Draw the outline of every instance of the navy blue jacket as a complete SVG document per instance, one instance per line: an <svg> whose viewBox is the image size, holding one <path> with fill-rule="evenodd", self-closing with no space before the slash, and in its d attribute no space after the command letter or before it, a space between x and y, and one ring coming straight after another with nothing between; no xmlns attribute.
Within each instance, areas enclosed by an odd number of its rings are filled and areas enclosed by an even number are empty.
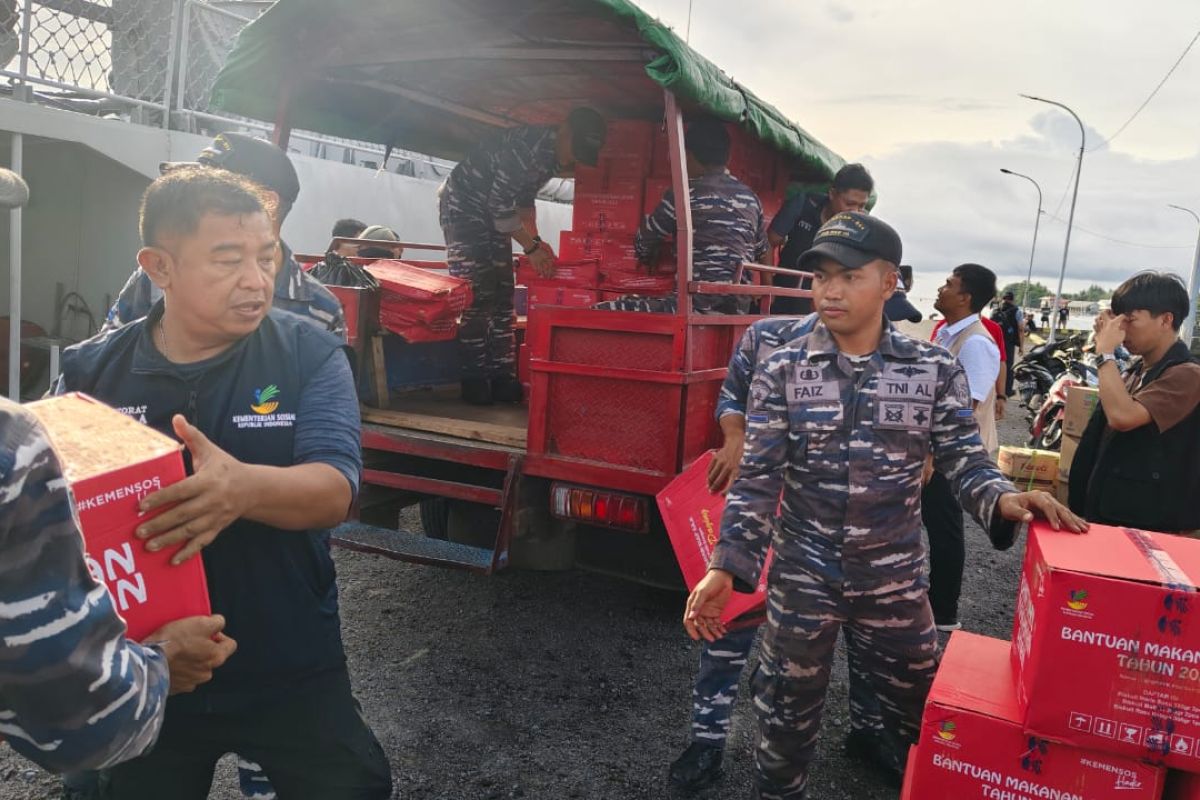
<svg viewBox="0 0 1200 800"><path fill-rule="evenodd" d="M319 330L301 317L273 309L255 332L213 359L195 364L175 365L163 358L150 339L153 324L164 312L160 301L144 319L67 349L63 354L61 391L82 391L173 437L171 418L179 412L225 452L245 463L285 467L294 465L294 425L304 387L323 364L345 347L336 336ZM238 652L197 692L172 698L169 706L198 710L232 710L299 688L306 680L343 666L345 658L341 640L334 566L329 552L328 531L286 531L239 519L202 552L213 609L227 618L226 632L239 642Z"/></svg>

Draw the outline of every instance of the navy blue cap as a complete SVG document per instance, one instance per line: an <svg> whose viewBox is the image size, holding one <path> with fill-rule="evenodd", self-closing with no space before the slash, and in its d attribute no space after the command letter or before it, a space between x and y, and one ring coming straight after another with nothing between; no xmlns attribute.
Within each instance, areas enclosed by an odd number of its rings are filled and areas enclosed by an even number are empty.
<svg viewBox="0 0 1200 800"><path fill-rule="evenodd" d="M831 259L849 269L860 268L873 261L881 259L899 266L902 258L902 245L899 235L891 226L879 219L863 212L843 212L833 216L819 229L814 238L812 247L801 255L799 265L801 269L807 269L813 261L822 257Z"/></svg>

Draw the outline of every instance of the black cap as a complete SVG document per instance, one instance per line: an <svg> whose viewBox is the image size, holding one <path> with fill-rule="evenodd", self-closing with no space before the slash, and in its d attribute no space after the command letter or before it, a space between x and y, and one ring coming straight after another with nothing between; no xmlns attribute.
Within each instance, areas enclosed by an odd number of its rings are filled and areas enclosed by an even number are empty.
<svg viewBox="0 0 1200 800"><path fill-rule="evenodd" d="M815 259L827 257L850 269L860 268L874 260L881 259L898 265L902 257L902 245L899 235L891 226L877 218L862 212L843 212L835 215L819 229L814 238L812 247L801 255L799 266L804 270Z"/></svg>
<svg viewBox="0 0 1200 800"><path fill-rule="evenodd" d="M196 165L222 168L249 178L263 187L276 193L285 205L290 206L296 201L300 187L296 172L286 152L270 142L240 133L221 133L199 155L196 162L165 162L160 165L160 171L164 173L181 166Z"/></svg>
<svg viewBox="0 0 1200 800"><path fill-rule="evenodd" d="M889 299L885 302L884 311L885 316L892 322L906 321L918 324L923 318L922 313L908 300L904 291L897 289Z"/></svg>
<svg viewBox="0 0 1200 800"><path fill-rule="evenodd" d="M599 159L599 154L606 140L607 126L603 117L595 110L589 107L579 107L570 112L567 121L571 132L572 155L576 161L590 167L597 166Z"/></svg>
<svg viewBox="0 0 1200 800"><path fill-rule="evenodd" d="M1008 300L1012 300L1016 297L1012 291L1007 291L1003 293L1002 299Z"/></svg>

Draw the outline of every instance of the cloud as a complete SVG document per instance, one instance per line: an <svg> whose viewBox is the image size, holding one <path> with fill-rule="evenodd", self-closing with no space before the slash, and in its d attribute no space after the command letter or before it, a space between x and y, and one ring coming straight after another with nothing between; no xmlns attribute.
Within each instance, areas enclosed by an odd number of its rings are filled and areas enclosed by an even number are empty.
<svg viewBox="0 0 1200 800"><path fill-rule="evenodd" d="M905 258L918 275L915 297L930 299L952 266L971 260L996 270L1002 282L1024 279L1027 270L1038 194L1029 182L998 172L1003 167L1029 175L1041 184L1045 197L1033 273L1035 279L1054 287L1061 267L1073 167L1079 139L1078 127L1068 118L1074 130L1073 142L1055 121L1040 114L1030 120L1030 132L1009 140L976 143L930 142L901 147L881 157L863 159L876 177L880 200L874 212L897 227L904 243ZM1066 290L1077 290L1095 282L1112 287L1142 268L1166 269L1187 277L1191 266L1197 225L1186 214L1167 208L1168 203L1190 204L1179 188L1200 185L1200 153L1187 158L1153 161L1101 150L1085 157L1065 282Z"/></svg>
<svg viewBox="0 0 1200 800"><path fill-rule="evenodd" d="M826 4L826 10L830 17L836 22L844 24L852 22L855 18L854 10L842 3L838 2L830 2Z"/></svg>

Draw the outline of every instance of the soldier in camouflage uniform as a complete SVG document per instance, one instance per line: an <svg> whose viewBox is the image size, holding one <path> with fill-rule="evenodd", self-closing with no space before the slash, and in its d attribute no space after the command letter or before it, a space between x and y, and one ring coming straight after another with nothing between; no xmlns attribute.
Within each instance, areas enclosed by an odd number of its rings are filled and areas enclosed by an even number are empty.
<svg viewBox="0 0 1200 800"><path fill-rule="evenodd" d="M727 171L731 144L728 129L718 120L706 118L690 123L685 134L685 146L688 162L689 186L693 231L693 279L700 282L733 283L742 263L759 261L769 250L762 206L755 192ZM656 263L658 250L664 240L676 235L677 221L673 190L668 190L655 210L644 220L635 237L635 246L639 260L647 264ZM596 308L610 310L675 313L678 306L678 295L660 298L631 295L598 304ZM746 296L697 295L693 299L694 312L720 314L747 313L751 299Z"/></svg>
<svg viewBox="0 0 1200 800"><path fill-rule="evenodd" d="M524 394L515 374L514 331L514 278L512 243L515 239L541 275L553 274L554 252L538 235L535 207L536 194L554 175L573 176L575 163L596 166L608 130L602 117L591 108L576 108L560 126L528 126L509 129L482 143L454 168L439 191L439 218L445 237L450 275L471 281L474 302L464 313L458 330L463 378L463 400L484 406L494 401L519 402Z"/></svg>
<svg viewBox="0 0 1200 800"><path fill-rule="evenodd" d="M683 790L696 791L712 784L718 779L742 672L749 659L758 628L764 619L761 607L732 622L729 632L718 641L704 643L693 691L692 742L670 768L671 783ZM745 410L755 366L777 348L812 331L819 318L815 313L799 318L788 317L760 319L747 328L733 356L718 397L716 413L725 444L710 463L708 478L710 492L725 493L730 488L743 452L745 432ZM883 722L869 677L860 668L851 630L844 627L850 680L848 695L851 731L844 744L847 754L873 764L893 782L900 767L900 756L888 747L882 736ZM909 318L915 310L899 290L885 303L885 314L892 322Z"/></svg>
<svg viewBox="0 0 1200 800"><path fill-rule="evenodd" d="M1045 492L1019 493L998 471L981 445L963 370L945 349L899 334L883 316L884 303L895 289L902 245L894 229L862 213L842 213L822 227L801 265L814 271L814 297L821 321L811 331L774 350L755 370L750 390L744 458L729 497L709 572L689 597L684 623L690 635L713 642L725 632L719 616L734 588L748 592L757 582L769 545L776 553L768 584L768 622L752 687L761 733L756 755L758 796L766 800L804 798L838 629L849 626L880 702L886 732L904 743L915 741L923 706L936 667L937 639L926 593L925 546L918 514L924 457L930 453L965 505L995 541L1011 540L1017 522L1029 522L1037 511L1058 526L1081 532L1087 526Z"/></svg>
<svg viewBox="0 0 1200 800"><path fill-rule="evenodd" d="M219 167L250 178L274 196L277 202L272 214L276 238L299 193L298 177L286 153L271 143L238 133L223 133L216 137L211 145L201 152L196 163L205 166ZM345 322L343 310L337 298L318 281L303 271L293 257L291 249L281 242L281 263L277 273L272 303L274 307L299 315L321 329L345 337ZM147 315L155 303L162 298L162 292L139 267L129 278L109 312L101 332L117 329ZM181 163L163 163L163 172L185 165Z"/></svg>
<svg viewBox="0 0 1200 800"><path fill-rule="evenodd" d="M106 589L93 578L85 562L81 532L77 526L61 468L46 435L33 416L11 401L0 398L0 608L0 732L15 751L51 771L106 767L137 756L153 746L162 724L168 692L190 691L235 650L234 641L220 634L225 621L219 617L196 617L169 624L139 644L124 638L125 628Z"/></svg>

